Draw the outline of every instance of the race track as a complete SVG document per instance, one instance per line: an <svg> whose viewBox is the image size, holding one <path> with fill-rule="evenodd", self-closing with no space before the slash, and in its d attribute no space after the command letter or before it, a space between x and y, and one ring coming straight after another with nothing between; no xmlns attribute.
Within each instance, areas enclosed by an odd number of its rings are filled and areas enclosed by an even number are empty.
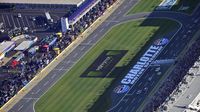
<svg viewBox="0 0 200 112"><path fill-rule="evenodd" d="M156 59L167 59L176 58L181 51L185 46L190 41L192 36L197 30L200 26L200 22L194 23L193 21L197 19L200 20L200 7L190 16L184 14L172 12L162 12L144 13L136 14L128 16L124 15L133 5L137 3L138 0L125 0L123 4L104 22L85 40L76 48L74 49L72 53L68 56L53 70L39 83L26 95L8 112L34 112L34 104L49 88L73 66L92 46L96 44L96 42L102 38L103 36L110 28L119 23L142 18L166 18L178 21L182 26L177 32L172 33L173 38L168 45L164 48L160 54ZM112 112L128 112L135 111L140 104L141 104L143 100L143 96L149 92L143 94L143 93L138 96L135 91L138 91L133 88L127 93L123 95L125 96L121 99L120 98L118 103L114 103L112 107L107 111ZM157 79L156 76L149 75L142 75L142 77L138 80L142 80L142 83L136 87L142 89L149 85L149 90L155 86L157 82L153 82L146 81L152 76L152 79ZM156 67L151 66L153 67L149 67L145 74L154 74ZM167 70L161 67L162 73L163 73ZM184 35L187 35L186 38L182 39ZM192 32L187 32L190 30Z"/></svg>

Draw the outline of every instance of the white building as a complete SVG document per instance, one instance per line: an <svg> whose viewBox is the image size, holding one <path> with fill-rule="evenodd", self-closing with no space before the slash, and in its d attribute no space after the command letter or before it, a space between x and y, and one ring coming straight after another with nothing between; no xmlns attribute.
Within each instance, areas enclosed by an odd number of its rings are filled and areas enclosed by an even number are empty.
<svg viewBox="0 0 200 112"><path fill-rule="evenodd" d="M27 40L25 41L24 41L15 48L14 50L19 51L24 51L28 49L29 48L31 48L29 47L35 43L35 42L31 40Z"/></svg>
<svg viewBox="0 0 200 112"><path fill-rule="evenodd" d="M70 29L69 28L68 18L63 18L65 17L61 18L61 22L62 32L64 33L68 32L66 31Z"/></svg>

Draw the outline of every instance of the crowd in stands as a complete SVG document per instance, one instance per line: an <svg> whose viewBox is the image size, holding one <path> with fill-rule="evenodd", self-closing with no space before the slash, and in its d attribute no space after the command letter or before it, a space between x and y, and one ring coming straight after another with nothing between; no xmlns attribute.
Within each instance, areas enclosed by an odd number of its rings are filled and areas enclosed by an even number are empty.
<svg viewBox="0 0 200 112"><path fill-rule="evenodd" d="M77 36L90 26L93 22L103 14L107 8L111 6L116 0L102 0L87 13L78 21L74 24L72 29L66 33L68 34L68 35L77 37Z"/></svg>
<svg viewBox="0 0 200 112"><path fill-rule="evenodd" d="M36 45L32 45L31 49L32 48L38 46L39 46L39 50L38 48L36 52L27 53L29 49L20 53L24 54L22 55L21 55L20 59L18 59L19 63L17 62L13 63L11 62L4 66L0 67L0 70L4 72L6 74L7 78L1 78L0 76L0 107L4 104L11 98L22 88L39 72L54 59L57 55L53 49L55 47L60 49L61 51L69 45L73 40L93 23L96 19L102 15L107 8L113 4L116 0L103 0L100 2L93 8L74 25L72 29L65 34L62 35L62 38L56 35L53 35L54 38L58 38L53 43L54 39L53 39L50 47L50 43L46 44L42 44L45 42L43 40L39 40L39 41Z"/></svg>
<svg viewBox="0 0 200 112"><path fill-rule="evenodd" d="M152 112L157 110L159 106L161 106L163 103L170 95L176 88L179 83L183 81L184 76L188 73L189 69L192 67L195 62L196 61L200 61L198 58L200 55L200 39L199 37L193 45L192 43L192 45L184 56L179 60L175 66L175 68L168 77L165 82L161 85L159 89L154 95L151 99L149 103L146 106L143 112ZM193 74L188 74L191 75Z"/></svg>

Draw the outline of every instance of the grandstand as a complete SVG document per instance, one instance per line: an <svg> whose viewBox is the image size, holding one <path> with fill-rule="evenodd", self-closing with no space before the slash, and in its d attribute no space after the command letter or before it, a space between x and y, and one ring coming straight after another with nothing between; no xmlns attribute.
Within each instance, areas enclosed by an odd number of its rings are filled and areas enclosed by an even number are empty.
<svg viewBox="0 0 200 112"><path fill-rule="evenodd" d="M93 14L91 13L95 10L100 13L103 11L102 9L102 11L94 9L96 8L93 7L99 7L96 9L99 9L100 6L104 7L103 6L101 3L105 0L84 0L86 1L82 3L72 14L67 17L61 19L62 31L65 32L70 29L72 28L72 29L74 28L72 27L79 26L75 24L78 23L82 23L84 22L79 20L84 19L84 21L89 21L90 17L87 15ZM112 1L111 3L113 2L112 0L108 0L108 1ZM86 26L84 25L83 25L81 26ZM66 29L67 28L69 29Z"/></svg>
<svg viewBox="0 0 200 112"><path fill-rule="evenodd" d="M91 9L98 3L102 0L88 0L86 1L79 7L77 11L73 12L75 13L69 17L69 22L72 24L76 23L81 17L82 17Z"/></svg>

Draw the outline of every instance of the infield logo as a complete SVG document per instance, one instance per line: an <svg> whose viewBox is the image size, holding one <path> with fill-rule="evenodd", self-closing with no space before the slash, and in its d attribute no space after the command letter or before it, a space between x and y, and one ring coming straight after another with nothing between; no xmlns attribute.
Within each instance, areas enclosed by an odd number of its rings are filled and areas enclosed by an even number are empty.
<svg viewBox="0 0 200 112"><path fill-rule="evenodd" d="M153 43L156 45L162 45L160 46L165 45L169 42L169 39L165 38L161 38L163 39L158 39Z"/></svg>
<svg viewBox="0 0 200 112"><path fill-rule="evenodd" d="M125 93L129 91L130 87L127 85L121 85L117 86L114 90L115 93Z"/></svg>
<svg viewBox="0 0 200 112"><path fill-rule="evenodd" d="M129 87L133 85L142 75L145 71L150 65L158 55L167 43L169 43L169 39L165 38L161 38L161 39L156 40L142 56L130 70L126 75L121 81L121 82L120 86L116 87L114 90L115 93L123 93L129 90L130 89Z"/></svg>

